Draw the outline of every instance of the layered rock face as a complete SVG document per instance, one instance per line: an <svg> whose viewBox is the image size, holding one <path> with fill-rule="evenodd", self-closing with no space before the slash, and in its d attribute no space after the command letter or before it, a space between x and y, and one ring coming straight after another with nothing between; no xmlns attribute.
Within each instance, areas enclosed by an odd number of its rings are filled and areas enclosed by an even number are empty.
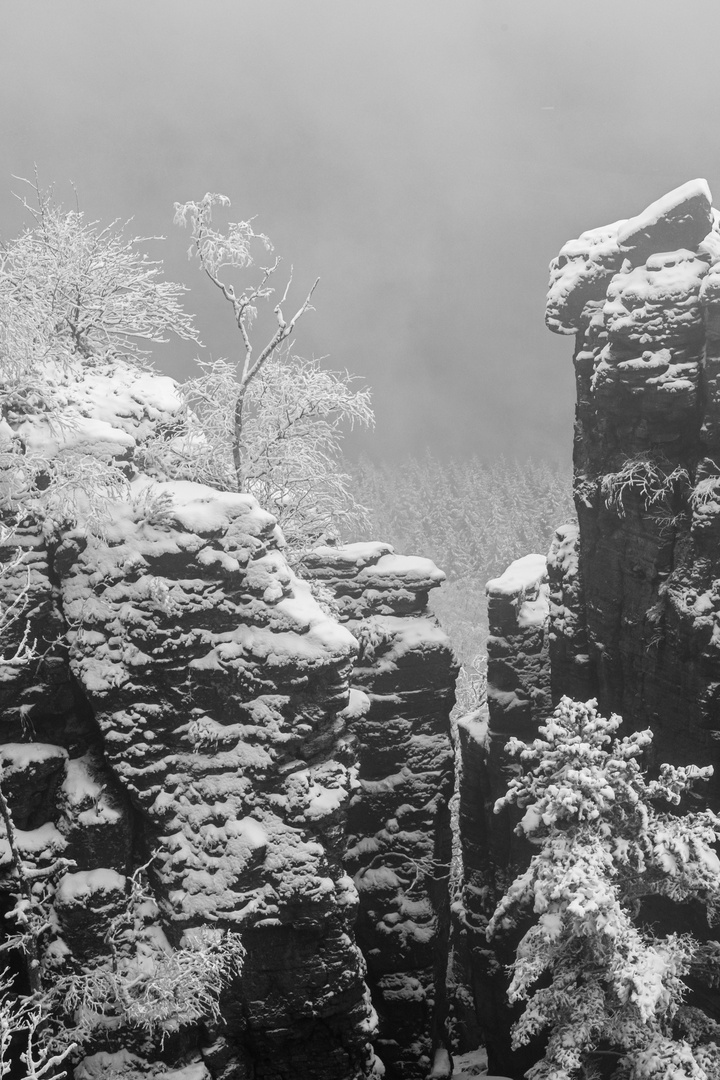
<svg viewBox="0 0 720 1080"><path fill-rule="evenodd" d="M551 265L546 324L556 333L574 335L577 400L574 448L574 491L579 524L559 527L547 559L531 558L538 575L522 582L517 563L488 587L490 612L488 715L461 723L463 770L461 785L461 827L465 866L463 913L473 955L473 988L489 1047L491 1070L519 1075L534 1058L510 1054L502 977L495 966L511 956L513 942L498 941L488 953L482 927L499 894L528 857L511 831L512 822L492 816L492 804L506 786L504 740L512 734L527 739L553 703L565 694L583 700L596 696L602 713L618 712L631 729L654 729L653 760L716 766L709 794L714 807L720 805L720 545L720 405L716 388L720 363L720 231L706 182L698 179L676 189L633 218L591 230L565 244ZM522 616L528 586L546 605L534 624Z"/></svg>
<svg viewBox="0 0 720 1080"><path fill-rule="evenodd" d="M156 950L191 949L202 934L232 931L242 943L242 967L221 996L219 1021L194 1022L175 1032L164 1047L122 1026L91 1039L76 1077L171 1075L183 1080L291 1077L360 1080L381 1069L371 1047L378 1023L365 979L366 967L383 1023L380 1038L390 1077L424 1077L444 1021L443 981L448 927L449 799L453 764L447 728L456 666L446 639L425 611L427 592L443 578L429 561L397 558L385 544L316 551L310 572L333 587L343 624L324 611L287 565L275 521L249 496L221 492L196 484L155 479L139 469L144 441L180 407L170 381L117 364L113 372L77 372L66 392L73 423L60 429L35 416L16 421L6 452L62 454L68 447L124 468L130 492L114 499L100 529L28 527L5 539L2 609L16 601L22 618L6 624L0 684L3 706L3 782L25 864L46 871L51 928L42 939L41 971L54 980L107 963L108 938L127 916L132 879L142 865L151 897L133 912L135 938ZM4 845L5 895L12 891L10 850Z"/></svg>
<svg viewBox="0 0 720 1080"><path fill-rule="evenodd" d="M558 540L552 560L557 592L567 591L556 610L568 614L563 627L553 618L550 647L555 695L597 696L602 710L619 712L633 728L653 727L658 759L703 764L718 762L717 703L720 692L720 636L717 631L718 519L720 512L720 438L716 386L719 349L717 319L720 243L718 220L706 182L698 179L676 189L634 218L585 234L565 245L552 265L547 320L550 330L576 335L575 362L578 396L574 453L579 535Z"/></svg>
<svg viewBox="0 0 720 1080"><path fill-rule="evenodd" d="M489 624L487 704L476 713L459 720L458 728L462 766L459 789L459 829L463 868L462 894L456 907L455 949L460 978L468 987L473 1002L463 1026L470 1028L473 1011L478 1019L479 1035L488 1048L491 1071L510 1076L519 1075L533 1063L532 1055L512 1054L509 1047L510 1014L507 1006L505 967L513 958L513 940L500 937L489 947L484 932L489 917L519 868L530 859L529 845L513 832L516 821L507 811L494 816L494 802L504 793L517 766L504 750L510 736L530 740L551 706L547 627L550 599L546 559L543 555L529 555L512 563L502 576L487 584Z"/></svg>
<svg viewBox="0 0 720 1080"><path fill-rule="evenodd" d="M453 791L453 754L449 727L457 665L447 637L427 609L428 590L437 587L445 576L427 559L397 556L387 544L367 543L317 549L306 561L306 575L331 587L341 620L359 643L360 651L351 678L367 705L350 718L350 728L358 741L358 785L348 807L348 837L345 864L359 891L360 909L355 935L368 964L368 980L379 1019L377 1049L389 1076L403 1080L422 1080L431 1068L434 1052L445 1043L446 998L444 989L448 956L451 839L448 803Z"/></svg>
<svg viewBox="0 0 720 1080"><path fill-rule="evenodd" d="M278 549L274 521L246 496L223 495L197 485L158 485L152 489L162 508L159 522L143 502L140 516L131 504L121 506L106 540L92 540L80 551L69 536L58 551L63 609L72 629L68 631L73 671L86 693L104 740L105 759L137 809L141 848L154 856L149 871L167 934L178 944L190 928L207 925L241 931L247 957L224 1037L227 1046L208 1048L209 1060L220 1059L228 1075L279 1075L364 1076L372 1023L363 980L364 963L350 936L356 908L354 887L341 867L345 811L354 781L354 759L342 711L349 703L348 677L355 648L354 640L318 609L309 592L289 571Z"/></svg>

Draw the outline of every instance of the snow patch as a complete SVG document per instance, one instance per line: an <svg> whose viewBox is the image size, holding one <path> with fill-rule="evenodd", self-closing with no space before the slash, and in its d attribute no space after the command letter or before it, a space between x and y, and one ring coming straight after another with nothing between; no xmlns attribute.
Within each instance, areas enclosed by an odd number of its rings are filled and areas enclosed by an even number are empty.
<svg viewBox="0 0 720 1080"><path fill-rule="evenodd" d="M712 197L708 183L704 178L697 178L683 184L667 193L644 209L640 214L626 221L618 231L617 238L620 247L627 250L633 248L633 243L639 235L648 231L670 216L682 206L693 201L702 206L707 217L707 227L698 238L698 243L706 233L710 231L712 223L711 212Z"/></svg>
<svg viewBox="0 0 720 1080"><path fill-rule="evenodd" d="M58 857L66 848L67 842L54 824L49 822L36 829L27 831L15 829L17 846L21 853L29 858L34 862L44 860L51 861ZM11 858L8 840L0 838L0 864L5 864Z"/></svg>
<svg viewBox="0 0 720 1080"><path fill-rule="evenodd" d="M386 543L374 541L345 544L339 547L327 546L321 546L313 550L312 555L317 555L317 562L340 569L344 566L351 569L361 568L371 563L376 563L382 556L395 554L392 546Z"/></svg>
<svg viewBox="0 0 720 1080"><path fill-rule="evenodd" d="M529 554L511 563L501 576L488 581L486 585L486 595L493 597L514 597L538 590L541 584L547 580L547 561L545 555L535 554Z"/></svg>
<svg viewBox="0 0 720 1080"><path fill-rule="evenodd" d="M428 1080L449 1080L454 1074L449 1052L444 1048L438 1048L434 1055L432 1068L428 1076Z"/></svg>
<svg viewBox="0 0 720 1080"><path fill-rule="evenodd" d="M211 1080L211 1076L203 1062L197 1062L182 1067L169 1069L161 1062L151 1064L126 1050L121 1050L113 1053L99 1052L86 1057L74 1070L75 1080Z"/></svg>
<svg viewBox="0 0 720 1080"><path fill-rule="evenodd" d="M62 761L69 759L68 751L62 747L53 744L37 743L5 743L0 748L0 760L3 770L7 774L24 771L31 767L54 759Z"/></svg>
<svg viewBox="0 0 720 1080"><path fill-rule="evenodd" d="M84 871L64 874L58 883L55 896L55 902L62 906L68 906L78 903L86 903L90 896L99 892L105 893L116 892L125 893L126 878L112 869L104 868L97 868L91 871Z"/></svg>
<svg viewBox="0 0 720 1080"><path fill-rule="evenodd" d="M339 714L344 720L349 721L359 720L367 714L370 708L370 700L365 692L351 687L350 691L348 704Z"/></svg>

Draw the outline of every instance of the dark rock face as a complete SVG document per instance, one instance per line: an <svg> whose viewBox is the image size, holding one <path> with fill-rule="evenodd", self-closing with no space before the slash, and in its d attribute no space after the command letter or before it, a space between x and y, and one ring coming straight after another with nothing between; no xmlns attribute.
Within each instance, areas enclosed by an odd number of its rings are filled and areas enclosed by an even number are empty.
<svg viewBox="0 0 720 1080"><path fill-rule="evenodd" d="M371 543L319 548L306 561L305 574L330 586L338 605L342 622L359 642L360 653L351 677L362 701L350 718L350 728L358 741L358 785L348 807L346 866L358 889L361 906L355 935L368 964L368 980L379 1019L377 1049L390 1079L424 1080L432 1065L434 1051L445 1043L445 983L448 954L451 839L448 803L453 791L454 764L449 725L457 666L446 635L427 610L427 593L444 579L430 560L397 556L388 545Z"/></svg>
<svg viewBox="0 0 720 1080"><path fill-rule="evenodd" d="M137 810L139 841L147 855L156 854L149 871L167 933L178 943L190 928L208 925L242 932L247 955L225 1041L239 1043L245 1055L266 1075L362 1076L369 1066L372 1020L363 979L364 962L350 935L358 901L341 864L345 818L355 757L342 713L349 701L348 678L356 645L350 635L320 611L307 588L292 575L278 549L275 522L248 497L214 492L199 485L156 485L157 497L167 496L161 523L135 513L131 504L118 507L113 529L104 540L89 540L71 564L65 541L61 590L68 621L72 668L87 694L104 740L105 758Z"/></svg>
<svg viewBox="0 0 720 1080"><path fill-rule="evenodd" d="M46 977L108 961L107 929L128 904L129 876L152 857L147 871L154 898L149 932L179 948L203 926L240 933L245 952L243 969L222 996L222 1024L192 1025L160 1050L125 1030L89 1045L90 1056L75 1068L79 1078L146 1076L148 1053L158 1076L182 1066L191 1080L285 1077L360 1080L376 1074L377 1061L371 1046L377 1023L365 980L366 963L354 938L358 893L344 866L349 802L357 786L356 739L349 728L359 710L348 680L359 646L348 630L320 609L309 588L288 569L278 528L252 498L188 483L155 482L130 464L144 438L177 407L170 381L120 367L112 377L90 372L68 387L68 402L80 402L71 435L111 459L121 452L131 478L129 498L118 499L100 537L76 528L46 544L36 528L8 537L0 583L4 611L19 596L22 619L8 622L0 675L4 729L0 748L4 787L27 866L49 867L59 859L72 860L49 887L53 928L44 941ZM43 418L26 420L22 438L32 446L49 443ZM12 892L8 842L0 849L0 890ZM18 546L25 553L21 563L12 564Z"/></svg>
<svg viewBox="0 0 720 1080"><path fill-rule="evenodd" d="M489 583L491 633L487 725L474 718L462 723L461 831L465 863L464 915L473 951L474 994L489 1046L491 1070L518 1076L533 1059L510 1053L503 980L493 966L511 956L513 942L498 941L489 955L482 930L499 892L528 857L511 831L512 822L491 815L492 804L506 783L503 739L511 734L527 739L552 704L565 694L583 700L596 696L602 713L619 712L630 729L653 728L655 761L716 765L709 796L714 807L720 805L720 544L720 406L716 387L720 362L720 231L706 182L698 179L668 194L636 217L587 232L565 244L551 265L546 324L555 332L574 335L577 396L574 449L574 489L579 525L559 528L547 559L546 612L544 626L520 628L516 617L525 594L519 589L498 597L497 582Z"/></svg>
<svg viewBox="0 0 720 1080"><path fill-rule="evenodd" d="M491 580L487 585L490 634L488 641L488 689L487 693L488 725L486 738L488 750L488 797L492 805L504 793L515 766L506 755L505 746L511 736L527 739L532 737L550 705L550 691L546 627L549 607L549 591L545 556L529 555L512 563L501 577ZM496 819L488 836L488 853L492 864L499 868L517 860L513 850L519 842L512 831L512 823L508 820L502 824Z"/></svg>
<svg viewBox="0 0 720 1080"><path fill-rule="evenodd" d="M484 931L489 917L519 868L529 858L528 845L513 833L515 821L507 811L497 816L492 812L495 802L503 794L516 767L504 750L510 736L530 739L551 706L547 627L550 599L546 559L541 555L529 555L511 564L503 575L487 584L489 618L487 707L458 722L462 768L459 789L459 826L463 865L463 882L455 929L456 951L465 955L464 977L470 989L482 1039L488 1048L491 1072L510 1076L521 1075L534 1058L509 1052L509 1017L504 968L513 958L513 940L499 939L488 946Z"/></svg>
<svg viewBox="0 0 720 1080"><path fill-rule="evenodd" d="M427 595L444 577L428 560L396 557L386 544L320 549L307 562L316 592L334 595L329 613L288 566L275 520L250 497L148 475L144 443L157 427L170 428L178 402L171 381L117 364L114 370L67 373L66 397L73 422L58 432L41 417L26 417L12 437L46 455L62 450L64 438L103 461L123 462L130 494L115 500L99 531L84 529L23 527L5 538L0 571L0 612L20 611L3 625L1 778L25 864L49 873L50 930L43 939L42 976L51 979L109 964L108 932L127 916L132 877L143 865L151 895L137 908L133 933L168 950L186 949L207 929L238 934L245 952L241 970L222 993L220 1018L174 1030L163 1047L126 1026L91 1040L75 1070L77 1080L165 1076L185 1080L369 1080L383 1072L372 1043L387 1062L387 1080L424 1078L444 1037L450 843L448 804L454 780L449 729L456 665L445 636L427 612ZM9 844L0 840L0 900L7 909L13 888Z"/></svg>
<svg viewBox="0 0 720 1080"><path fill-rule="evenodd" d="M705 181L692 181L660 200L618 230L617 245L625 260L610 280L583 286L585 305L579 313L572 289L567 290L568 309L549 302L551 328L575 333L578 400L575 441L575 490L580 524L576 568L551 555L555 585L565 619L552 617L550 629L554 692L598 697L601 710L619 712L632 727L651 726L656 733L654 750L659 759L704 764L715 761L720 658L713 637L718 548L714 541L718 469L715 321L720 233ZM557 259L551 266L551 288L561 270Z"/></svg>

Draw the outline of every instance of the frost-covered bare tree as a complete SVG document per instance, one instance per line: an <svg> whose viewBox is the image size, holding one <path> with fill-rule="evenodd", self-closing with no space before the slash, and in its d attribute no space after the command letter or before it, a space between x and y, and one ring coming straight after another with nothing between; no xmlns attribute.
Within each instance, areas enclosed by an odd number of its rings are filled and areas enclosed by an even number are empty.
<svg viewBox="0 0 720 1080"><path fill-rule="evenodd" d="M223 990L242 970L245 954L240 934L206 927L187 932L180 947L172 947L159 926L160 912L145 879L146 866L142 866L128 879L125 905L110 922L106 935L110 955L82 970L54 971L46 982L44 1001L56 1015L66 1019L65 1031L60 1030L59 1039L71 1037L80 1045L90 1043L101 1032L111 1030L140 1034L161 1047L169 1035L185 1027L203 1023L217 1023L220 1019L219 999Z"/></svg>
<svg viewBox="0 0 720 1080"><path fill-rule="evenodd" d="M251 221L231 222L224 234L212 226L213 208L230 205L226 196L208 193L201 201L175 205L175 222L190 225L193 240L188 253L198 258L202 270L230 304L241 340L237 359L200 362L201 374L182 387L196 423L183 440L174 439L166 448L177 472L215 485L253 493L277 517L291 544L301 548L329 531L340 529L344 522L356 528L364 518L364 509L353 496L351 478L340 468L339 459L343 427L373 424L369 389L356 386L358 381L347 373L324 369L319 360L302 358L292 353L289 340L299 319L312 308L310 301L320 279L316 280L293 316L283 314L293 277L291 268L282 296L273 309L277 328L256 347L254 326L260 301L269 301L274 292L270 283L280 264L278 256L260 269L255 282L234 287L227 274L252 267L255 249L272 253L272 244L264 234L255 233Z"/></svg>
<svg viewBox="0 0 720 1080"><path fill-rule="evenodd" d="M243 407L243 487L276 516L293 550L307 546L320 536L342 531L351 534L365 525L365 508L354 498L352 480L341 464L342 428L373 423L369 389L356 386L353 376L323 368L318 360L280 353L267 360L261 375L248 386ZM202 374L180 387L190 407L189 429L183 438L173 437L159 448L158 462L170 475L187 477L218 487L240 490L231 452L235 435L236 366L229 360L201 363Z"/></svg>
<svg viewBox="0 0 720 1080"><path fill-rule="evenodd" d="M42 518L50 530L83 516L89 528L99 530L114 500L127 494L127 478L118 464L68 446L49 456L27 447L18 431L29 414L39 416L56 431L72 425L72 401L68 386L81 368L112 370L118 359L141 365L147 360L149 344L167 340L168 334L197 341L193 319L183 308L184 287L162 279L162 264L146 255L143 244L157 237L134 237L118 220L106 226L87 220L81 210L65 210L35 181L23 203L32 219L26 230L0 248L0 510L6 522L23 512ZM251 268L256 247L271 252L271 242L248 222L231 223L224 234L211 226L213 207L228 205L225 196L209 194L197 203L176 204L176 220L192 226L191 254L231 306L241 343L237 361L201 362L199 376L189 381L184 392L191 409L185 432L164 433L142 451L155 472L252 492L282 521L289 538L304 542L346 522L360 522L363 509L353 497L351 480L338 465L343 426L373 423L368 390L357 387L354 378L291 354L289 340L299 319L309 310L317 279L292 317L283 314L292 282L292 269L274 313L276 328L255 348L257 306L274 295L270 282L281 261L276 256L253 283L236 287L227 275Z"/></svg>
<svg viewBox="0 0 720 1080"><path fill-rule="evenodd" d="M213 206L230 206L229 197L216 193L206 193L201 202L175 203L175 223L183 226L189 223L193 237L188 256L197 255L202 270L229 303L242 341L242 358L235 364L236 380L233 397L232 455L238 490L247 490L244 408L249 388L262 374L265 365L293 332L297 322L311 307L310 300L319 282L317 278L295 314L287 321L283 311L292 282L292 268L282 296L274 308L278 328L255 354L255 346L251 334L252 325L257 316L257 302L270 299L275 290L268 284L278 268L280 260L277 256L270 265L261 268L260 280L246 286L238 294L233 284L220 276L223 271L249 268L254 262L252 250L258 242L267 252L273 252L272 244L264 234L256 234L250 221L230 222L226 234L211 227Z"/></svg>
<svg viewBox="0 0 720 1080"><path fill-rule="evenodd" d="M58 1051L42 1043L40 1035L45 1019L42 1008L33 1004L29 998L20 998L11 991L12 981L6 968L0 975L0 1078L10 1075L18 1080L63 1080L68 1076L64 1065L75 1047L71 1044ZM17 1054L13 1054L13 1047L22 1042L22 1050Z"/></svg>
<svg viewBox="0 0 720 1080"><path fill-rule="evenodd" d="M67 385L82 367L111 369L119 358L141 365L148 356L148 344L167 340L168 333L183 339L198 339L191 316L182 309L183 286L162 279L162 264L148 257L143 246L155 237L128 236L127 226L116 221L106 226L87 220L80 210L65 210L54 199L52 191L42 189L37 181L28 184L34 197L21 199L32 220L18 237L0 246L0 511L7 520L18 512L42 511L54 520L76 516L78 502L91 503L89 517L121 492L126 479L112 463L76 449L48 457L28 450L17 430L28 415L39 415L57 431L73 424Z"/></svg>
<svg viewBox="0 0 720 1080"><path fill-rule="evenodd" d="M0 257L0 302L2 309L0 348L3 362L3 407L9 394L8 374L32 372L36 382L25 394L46 392L48 361L71 362L79 359L95 366L118 356L140 363L149 353L143 343L165 341L169 332L183 339L197 339L192 317L182 307L183 286L162 279L162 262L148 258L143 245L160 237L129 236L127 226L117 220L106 226L88 220L80 210L67 211L54 200L52 190L42 190L36 179L30 186L34 194L34 204L25 197L21 199L33 222L15 240L3 245Z"/></svg>

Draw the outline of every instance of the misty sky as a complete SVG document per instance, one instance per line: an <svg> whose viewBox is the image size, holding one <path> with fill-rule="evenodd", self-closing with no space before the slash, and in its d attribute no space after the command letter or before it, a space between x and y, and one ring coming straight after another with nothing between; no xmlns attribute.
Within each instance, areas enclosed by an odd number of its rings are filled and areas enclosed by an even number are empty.
<svg viewBox="0 0 720 1080"><path fill-rule="evenodd" d="M104 0L3 0L0 16L0 236L14 236L23 220L11 174L30 176L36 162L42 184L56 183L56 197L73 207L72 181L90 218L134 218L134 232L168 236L150 250L164 258L168 276L192 286L188 299L211 355L230 355L237 345L231 316L186 255L188 236L172 225L172 202L199 198L210 189L230 196L233 218L255 217L294 272L296 301L320 274L315 310L298 327L296 352L328 357L327 365L361 374L374 389L376 432L351 443L380 462L429 449L438 454L570 459L573 408L572 341L544 330L543 311L548 262L565 240L586 228L633 214L684 180L705 175L720 201L720 91L717 86L720 10L717 0L507 0ZM154 354L161 369L182 379L192 370L193 348L172 344Z"/></svg>

